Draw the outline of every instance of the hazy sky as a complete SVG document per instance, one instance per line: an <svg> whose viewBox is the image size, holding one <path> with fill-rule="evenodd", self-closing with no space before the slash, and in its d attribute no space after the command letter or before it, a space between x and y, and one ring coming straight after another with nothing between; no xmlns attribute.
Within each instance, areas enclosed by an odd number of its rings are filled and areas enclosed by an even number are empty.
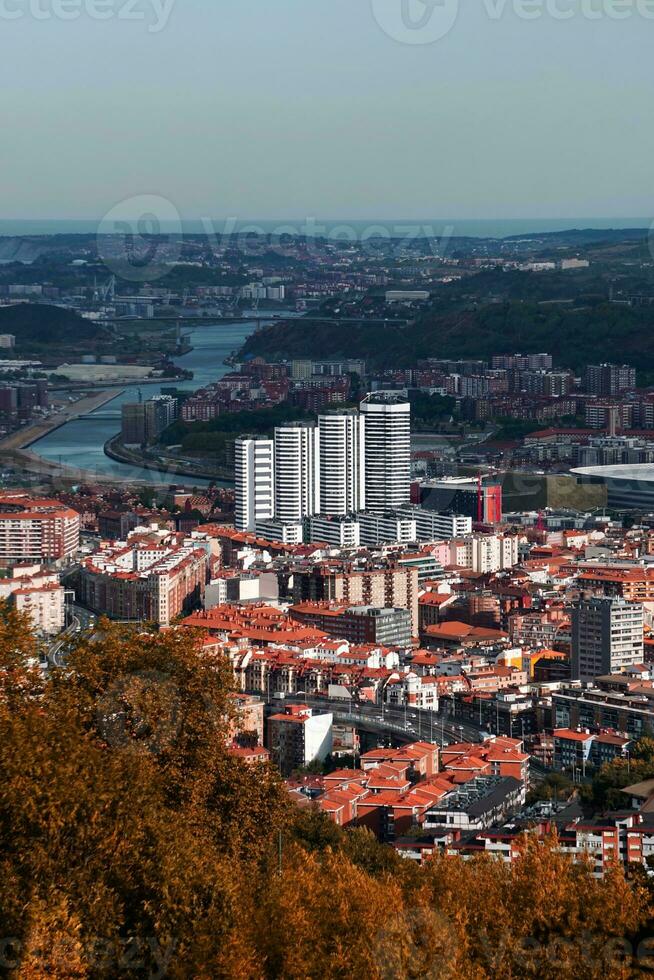
<svg viewBox="0 0 654 980"><path fill-rule="evenodd" d="M160 11L167 0L105 0L0 0L0 218L97 218L126 198L157 194L169 200L186 220L206 216L249 218L457 218L623 216L654 217L653 171L654 157L654 0L636 0L621 21L630 0L544 0L537 19L539 0L461 0L456 23L445 33L457 0L369 0L174 0L171 11ZM446 35L428 44L428 31ZM576 9L568 21L556 14Z"/></svg>

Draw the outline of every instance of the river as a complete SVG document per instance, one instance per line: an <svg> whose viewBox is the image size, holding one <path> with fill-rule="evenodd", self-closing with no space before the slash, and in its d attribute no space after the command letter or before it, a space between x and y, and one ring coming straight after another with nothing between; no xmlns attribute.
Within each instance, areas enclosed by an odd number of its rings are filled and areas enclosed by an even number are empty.
<svg viewBox="0 0 654 980"><path fill-rule="evenodd" d="M139 385L130 385L116 398L87 417L70 422L49 434L29 448L50 461L63 463L95 473L132 479L157 485L166 485L173 483L206 486L210 481L199 478L189 478L120 463L109 459L104 452L104 444L120 430L122 403L138 401ZM230 369L224 362L225 358L240 347L247 337L254 331L256 324L250 320L238 323L208 324L191 330L189 340L194 350L175 359L175 363L194 372L193 381L166 380L162 386L195 390L225 375ZM144 399L160 393L161 386L147 384L140 389Z"/></svg>

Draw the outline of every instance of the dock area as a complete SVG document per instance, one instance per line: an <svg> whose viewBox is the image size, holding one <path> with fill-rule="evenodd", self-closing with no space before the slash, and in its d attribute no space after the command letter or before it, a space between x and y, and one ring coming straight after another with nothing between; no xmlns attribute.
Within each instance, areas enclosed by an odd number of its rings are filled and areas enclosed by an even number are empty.
<svg viewBox="0 0 654 980"><path fill-rule="evenodd" d="M22 427L0 441L0 454L25 449L53 431L69 422L94 411L120 395L125 389L118 387L104 390L80 399L63 408L61 411L33 424Z"/></svg>
<svg viewBox="0 0 654 980"><path fill-rule="evenodd" d="M34 452L29 451L29 447L56 429L101 407L121 394L125 388L119 387L104 390L80 399L47 418L21 428L0 441L0 462L18 468L47 480L58 479L68 482L78 482L86 480L97 483L101 482L122 483L134 482L111 476L103 476L45 459Z"/></svg>

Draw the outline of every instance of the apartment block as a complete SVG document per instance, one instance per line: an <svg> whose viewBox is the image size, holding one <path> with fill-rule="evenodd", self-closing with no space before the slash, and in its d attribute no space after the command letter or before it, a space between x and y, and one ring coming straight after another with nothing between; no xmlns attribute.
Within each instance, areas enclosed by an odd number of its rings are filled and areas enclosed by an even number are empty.
<svg viewBox="0 0 654 980"><path fill-rule="evenodd" d="M601 675L619 673L629 667L642 662L644 654L643 607L640 603L629 602L621 598L605 596L582 600L572 609L572 678L587 681Z"/></svg>
<svg viewBox="0 0 654 980"><path fill-rule="evenodd" d="M333 715L329 713L318 713L306 705L293 704L284 706L284 711L270 716L267 721L267 745L273 762L280 770L283 776L288 776L296 769L304 767L315 761L323 761L332 750L332 733Z"/></svg>
<svg viewBox="0 0 654 980"><path fill-rule="evenodd" d="M126 621L147 621L166 626L179 615L201 606L204 598L207 574L208 556L206 550L183 546L163 545L142 546L120 543L99 550L83 562L81 573L81 600L90 608L111 618Z"/></svg>
<svg viewBox="0 0 654 980"><path fill-rule="evenodd" d="M59 561L72 557L79 549L80 517L78 512L63 506L55 500L33 498L23 494L13 495L9 493L0 495L0 563Z"/></svg>

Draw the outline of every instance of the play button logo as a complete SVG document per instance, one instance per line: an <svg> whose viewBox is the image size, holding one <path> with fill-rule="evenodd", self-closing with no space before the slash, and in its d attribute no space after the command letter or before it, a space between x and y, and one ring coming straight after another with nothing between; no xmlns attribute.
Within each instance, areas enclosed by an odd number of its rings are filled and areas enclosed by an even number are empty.
<svg viewBox="0 0 654 980"><path fill-rule="evenodd" d="M381 28L391 38L401 43L413 45L425 45L434 43L447 35L456 22L459 9L459 0L371 0L374 17Z"/></svg>

